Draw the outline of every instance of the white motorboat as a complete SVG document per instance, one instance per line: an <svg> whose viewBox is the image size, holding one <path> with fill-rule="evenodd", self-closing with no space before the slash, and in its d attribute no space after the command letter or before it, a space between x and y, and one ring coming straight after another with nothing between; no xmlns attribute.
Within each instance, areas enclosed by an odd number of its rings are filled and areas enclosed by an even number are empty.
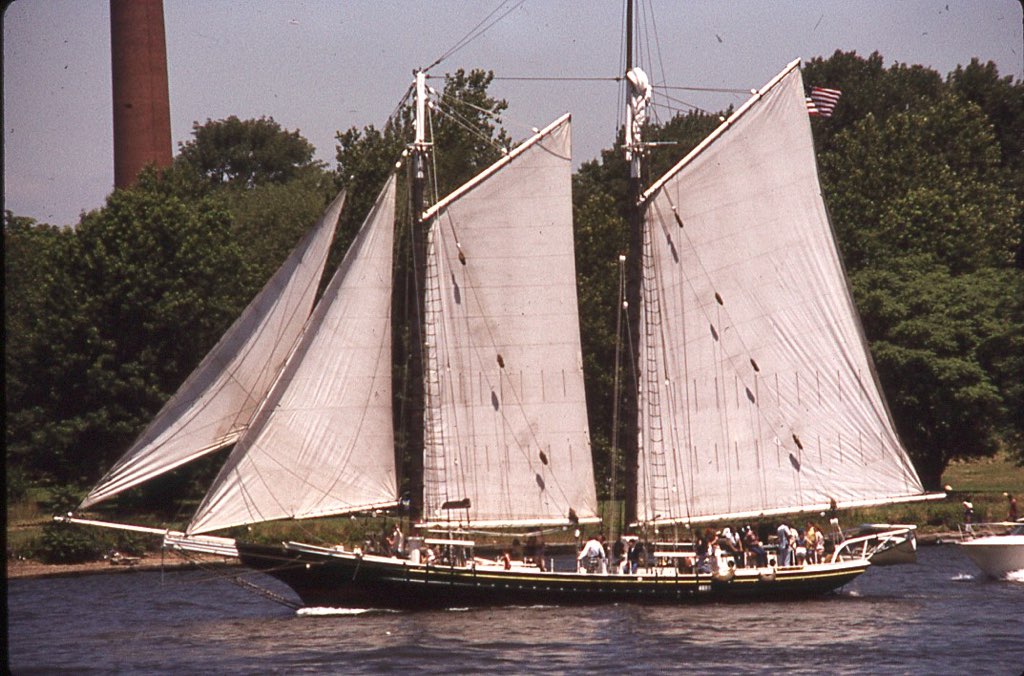
<svg viewBox="0 0 1024 676"><path fill-rule="evenodd" d="M1024 519L1016 522L1008 522L989 524L977 524L971 528L976 532L987 533L959 543L965 553L986 575L996 578L1004 578L1016 571L1024 571ZM997 532L1000 527L1004 529L1009 528L1009 532L1001 534Z"/></svg>

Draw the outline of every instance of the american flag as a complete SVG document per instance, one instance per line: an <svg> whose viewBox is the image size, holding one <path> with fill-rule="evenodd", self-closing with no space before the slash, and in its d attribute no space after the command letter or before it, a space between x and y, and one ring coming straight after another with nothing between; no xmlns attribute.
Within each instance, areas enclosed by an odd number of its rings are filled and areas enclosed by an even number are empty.
<svg viewBox="0 0 1024 676"><path fill-rule="evenodd" d="M806 98L806 103L808 114L812 116L818 116L827 118L832 116L835 106L842 93L840 90L821 87L812 87L810 96Z"/></svg>

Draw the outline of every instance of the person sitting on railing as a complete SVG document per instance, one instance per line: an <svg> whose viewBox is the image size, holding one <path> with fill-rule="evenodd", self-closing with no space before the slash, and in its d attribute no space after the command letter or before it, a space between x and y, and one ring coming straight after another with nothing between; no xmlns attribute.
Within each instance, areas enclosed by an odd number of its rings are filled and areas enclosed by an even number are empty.
<svg viewBox="0 0 1024 676"><path fill-rule="evenodd" d="M767 566L767 553L761 540L754 529L749 524L744 528L743 542L746 552L754 557L754 565L761 567Z"/></svg>
<svg viewBox="0 0 1024 676"><path fill-rule="evenodd" d="M726 554L732 557L738 567L742 567L742 548L737 538L735 538L730 528L726 527L722 531L717 540L718 547Z"/></svg>

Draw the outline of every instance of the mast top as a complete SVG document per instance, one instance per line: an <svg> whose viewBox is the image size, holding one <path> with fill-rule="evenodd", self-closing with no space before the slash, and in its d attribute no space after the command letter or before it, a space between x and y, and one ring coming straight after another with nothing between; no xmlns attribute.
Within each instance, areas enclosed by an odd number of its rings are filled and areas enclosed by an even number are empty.
<svg viewBox="0 0 1024 676"><path fill-rule="evenodd" d="M427 145L425 135L426 82L426 71L421 69L415 72L416 111L415 122L415 130L414 149L418 151L423 151Z"/></svg>

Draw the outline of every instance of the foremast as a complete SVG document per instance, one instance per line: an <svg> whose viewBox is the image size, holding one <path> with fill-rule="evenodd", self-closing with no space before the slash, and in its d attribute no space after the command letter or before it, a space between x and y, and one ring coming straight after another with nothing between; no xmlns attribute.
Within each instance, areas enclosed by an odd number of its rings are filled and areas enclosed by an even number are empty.
<svg viewBox="0 0 1024 676"><path fill-rule="evenodd" d="M625 380L628 384L623 397L623 426L627 431L623 445L624 518L626 525L637 521L639 454L640 438L638 434L640 413L638 396L639 350L641 311L641 294L643 270L643 207L640 200L642 190L643 126L646 119L646 106L650 99L650 88L647 74L633 64L633 0L626 0L626 48L625 77L626 117L624 124L624 152L629 168L626 210L628 233L628 250L626 256L626 291L625 308L619 307L616 311L626 313L628 369ZM612 448L611 465L617 467L616 449ZM613 500L617 487L613 478L612 484Z"/></svg>

